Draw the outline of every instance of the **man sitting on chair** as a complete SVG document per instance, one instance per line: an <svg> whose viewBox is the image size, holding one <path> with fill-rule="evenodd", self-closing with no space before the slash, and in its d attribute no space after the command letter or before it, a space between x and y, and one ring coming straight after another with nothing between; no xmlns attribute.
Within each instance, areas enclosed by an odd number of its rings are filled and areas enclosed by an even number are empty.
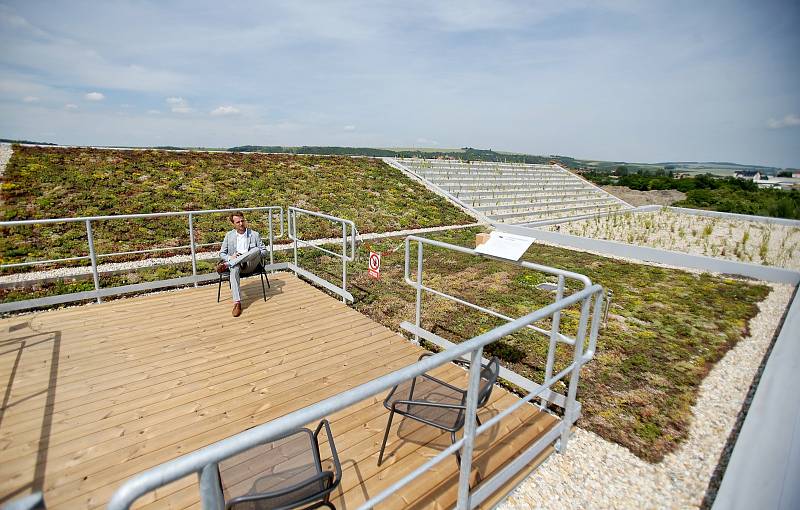
<svg viewBox="0 0 800 510"><path fill-rule="evenodd" d="M222 273L230 270L230 283L234 305L232 314L235 318L241 315L240 275L250 273L260 264L262 256L266 255L267 250L258 232L248 228L243 212L237 211L229 216L230 221L234 225L234 229L226 233L219 255L221 260L217 266L217 272Z"/></svg>

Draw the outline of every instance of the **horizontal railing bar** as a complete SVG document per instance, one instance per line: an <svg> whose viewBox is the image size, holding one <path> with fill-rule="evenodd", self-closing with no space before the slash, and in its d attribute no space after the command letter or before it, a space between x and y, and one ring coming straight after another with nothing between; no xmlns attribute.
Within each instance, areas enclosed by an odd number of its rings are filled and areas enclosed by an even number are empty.
<svg viewBox="0 0 800 510"><path fill-rule="evenodd" d="M445 349L449 349L456 344L425 329L405 321L400 324L400 328L431 342ZM499 377L528 392L533 392L538 390L542 386L537 383L526 378L500 365ZM541 396L548 401L562 408L566 405L566 396L549 389ZM580 402L576 402L576 406L579 412L581 407ZM490 361L484 357L481 362L486 364ZM463 356L462 359L468 360L468 356Z"/></svg>
<svg viewBox="0 0 800 510"><path fill-rule="evenodd" d="M454 301L477 310L508 321L514 320L515 319L500 313L469 302L459 298L431 288L421 284L420 288L429 292ZM557 331L557 339L562 342L573 346L575 340ZM548 336L552 333L550 331L531 324L526 327L528 328Z"/></svg>
<svg viewBox="0 0 800 510"><path fill-rule="evenodd" d="M6 313L36 308L54 306L56 305L96 299L97 295L96 290L92 290L44 297L25 300L8 302L0 304L0 313Z"/></svg>
<svg viewBox="0 0 800 510"><path fill-rule="evenodd" d="M62 262L74 261L79 260L89 260L91 256L83 256L64 258L60 259L42 260L27 262L7 264L0 265L0 269L15 267L20 267L34 265L42 265L51 263Z"/></svg>
<svg viewBox="0 0 800 510"><path fill-rule="evenodd" d="M98 294L102 297L111 297L136 292L166 288L195 283L203 283L217 280L219 276L216 272L203 275L181 277L172 279L147 282L122 286L101 288ZM0 313L14 312L28 309L52 306L97 298L98 291L92 290L79 292L4 303L0 303ZM263 266L266 271L288 269L288 263L282 262Z"/></svg>
<svg viewBox="0 0 800 510"><path fill-rule="evenodd" d="M351 293L335 285L307 270L296 266L292 263L287 263L289 268L297 274L302 276L316 283L334 293L348 300L352 303L354 299Z"/></svg>
<svg viewBox="0 0 800 510"><path fill-rule="evenodd" d="M486 345L573 304L602 291L602 285L592 285L558 301L457 345L450 349L425 358L415 363L288 414L147 470L126 481L113 495L108 506L109 510L126 510L141 496L166 484L197 472L206 465L233 456L250 448L313 422L388 389L402 382L422 374Z"/></svg>
<svg viewBox="0 0 800 510"><path fill-rule="evenodd" d="M155 252L160 252L174 250L186 249L191 247L191 245L185 245L181 246L160 248L155 248L144 250L129 251L121 252L117 252L102 254L98 254L97 257L99 258L117 256L139 254Z"/></svg>
<svg viewBox="0 0 800 510"><path fill-rule="evenodd" d="M519 261L514 261L477 252L473 249L450 244L427 238L411 235L406 238L406 242L415 241L430 245L448 249L466 254L489 258L493 260L501 261L507 263L512 263L530 269L545 273L564 276L584 283L584 288L588 288L591 284L590 279L584 275L577 273L541 265L521 260ZM409 284L416 285L416 282L409 281Z"/></svg>
<svg viewBox="0 0 800 510"><path fill-rule="evenodd" d="M502 419L518 409L523 405L540 395L543 391L547 390L552 391L551 387L554 383L559 381L566 375L576 369L580 369L581 363L574 362L568 366L553 377L549 381L545 381L536 391L528 393L525 397L519 399L507 408L503 410L491 418L476 429L476 435L488 430Z"/></svg>
<svg viewBox="0 0 800 510"><path fill-rule="evenodd" d="M290 217L289 221L294 228L290 228L289 236L291 240L296 240L300 242L304 241L296 237L296 212L308 215L322 218L333 222L342 224L350 227L350 250L351 252L349 258L344 252L343 258L350 262L355 261L356 230L357 230L353 221L318 212L292 206L286 208ZM348 242L346 233L343 237L344 243Z"/></svg>
<svg viewBox="0 0 800 510"><path fill-rule="evenodd" d="M349 260L347 256L340 253L337 253L326 249L319 245L312 244L312 242L301 239L296 239L297 242L316 249L335 257L339 258L341 260L345 260L345 259ZM332 243L326 243L329 244L334 244Z"/></svg>
<svg viewBox="0 0 800 510"><path fill-rule="evenodd" d="M293 206L289 208L294 211L300 212L309 215L323 218L334 222L345 223L350 225L354 227L354 223L350 220L326 214L297 207Z"/></svg>

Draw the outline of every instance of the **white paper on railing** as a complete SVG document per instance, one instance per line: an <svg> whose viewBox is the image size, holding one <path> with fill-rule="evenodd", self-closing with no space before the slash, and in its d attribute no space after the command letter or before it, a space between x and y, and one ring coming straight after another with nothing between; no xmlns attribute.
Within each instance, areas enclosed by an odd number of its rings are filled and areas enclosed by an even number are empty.
<svg viewBox="0 0 800 510"><path fill-rule="evenodd" d="M483 244L477 247L475 251L484 254L516 261L520 259L530 246L534 242L535 238L494 231L490 233L489 239Z"/></svg>

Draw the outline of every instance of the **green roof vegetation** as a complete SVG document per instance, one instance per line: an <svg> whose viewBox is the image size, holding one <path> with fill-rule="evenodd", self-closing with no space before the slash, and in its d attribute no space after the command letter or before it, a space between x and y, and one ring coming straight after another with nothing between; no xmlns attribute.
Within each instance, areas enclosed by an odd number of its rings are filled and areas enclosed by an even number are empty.
<svg viewBox="0 0 800 510"><path fill-rule="evenodd" d="M401 172L375 159L328 156L186 152L171 152L156 150L113 150L78 148L48 148L16 146L3 178L0 211L4 220L13 220L212 209L294 205L350 219L364 233L470 223L474 220L444 199L404 176ZM86 255L85 228L82 223L5 228L0 239L0 259L5 263ZM188 222L180 218L96 222L93 229L98 252L108 253L188 244ZM199 243L219 243L230 226L222 215L197 217L195 231ZM321 223L307 235L325 237L342 235ZM265 230L264 218L254 214L250 219L256 229Z"/></svg>

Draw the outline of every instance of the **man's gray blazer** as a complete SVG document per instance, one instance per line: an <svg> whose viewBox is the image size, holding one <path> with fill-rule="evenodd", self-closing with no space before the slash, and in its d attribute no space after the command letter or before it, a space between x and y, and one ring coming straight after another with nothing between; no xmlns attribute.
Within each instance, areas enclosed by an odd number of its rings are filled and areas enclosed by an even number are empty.
<svg viewBox="0 0 800 510"><path fill-rule="evenodd" d="M233 229L227 232L222 243L219 258L227 262L228 262L231 256L237 252L237 233L235 229ZM254 248L259 248L262 257L266 255L268 250L261 239L259 233L247 227L245 234L248 239L248 251Z"/></svg>

